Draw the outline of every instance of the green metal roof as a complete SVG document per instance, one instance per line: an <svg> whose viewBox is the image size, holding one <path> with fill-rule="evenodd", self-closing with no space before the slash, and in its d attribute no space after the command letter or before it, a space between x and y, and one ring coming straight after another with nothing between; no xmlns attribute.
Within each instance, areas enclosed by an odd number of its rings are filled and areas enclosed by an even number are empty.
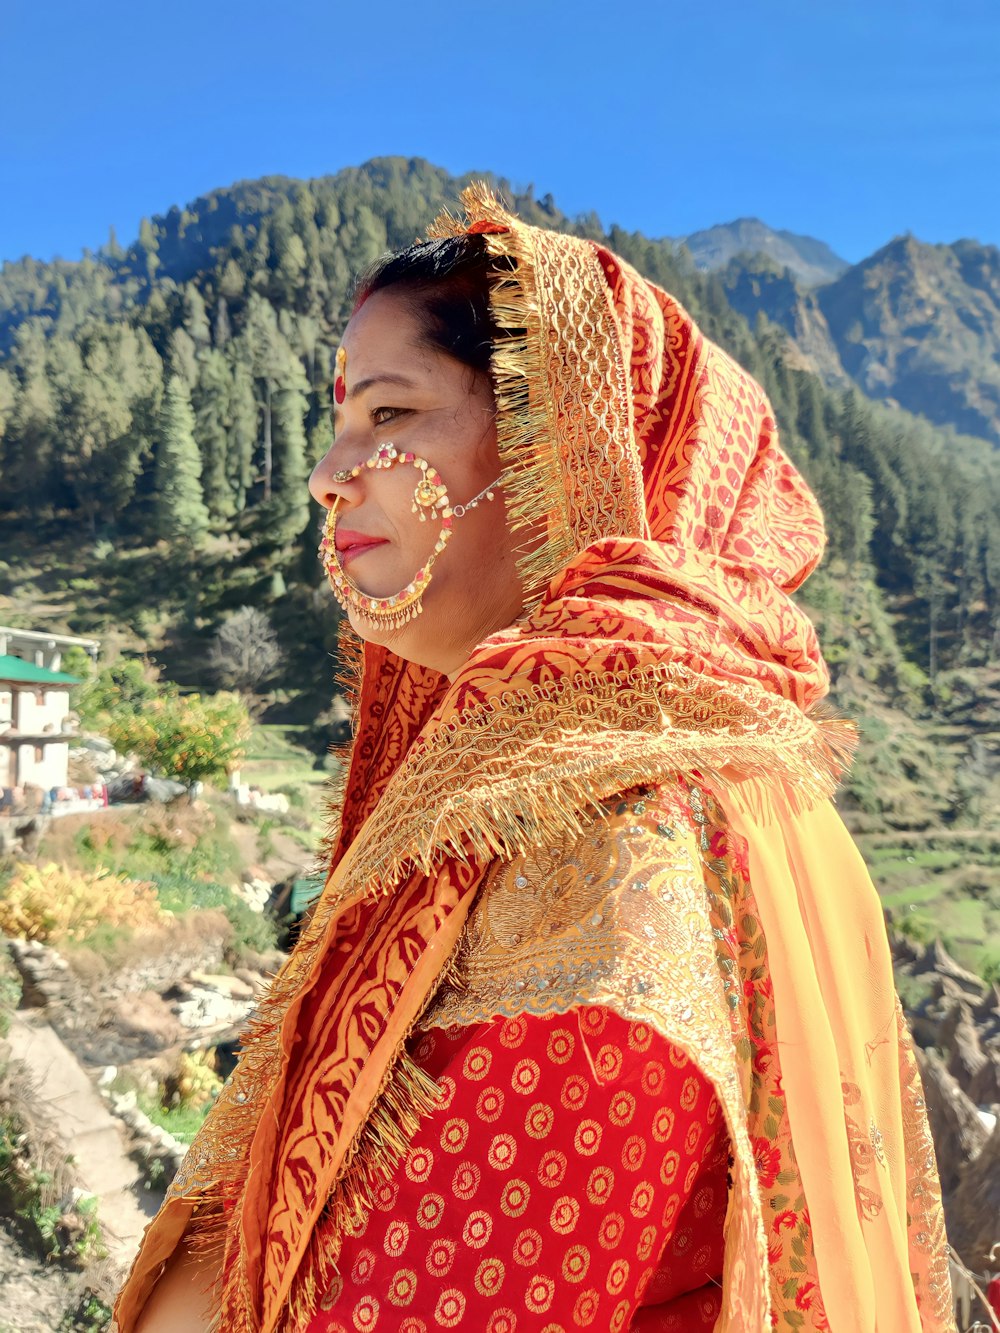
<svg viewBox="0 0 1000 1333"><path fill-rule="evenodd" d="M316 898L318 898L323 889L325 880L317 878L302 878L293 882L289 905L289 911L296 916L301 915Z"/></svg>
<svg viewBox="0 0 1000 1333"><path fill-rule="evenodd" d="M0 681L36 684L65 685L75 685L81 683L79 678L63 673L49 670L11 655L0 655Z"/></svg>

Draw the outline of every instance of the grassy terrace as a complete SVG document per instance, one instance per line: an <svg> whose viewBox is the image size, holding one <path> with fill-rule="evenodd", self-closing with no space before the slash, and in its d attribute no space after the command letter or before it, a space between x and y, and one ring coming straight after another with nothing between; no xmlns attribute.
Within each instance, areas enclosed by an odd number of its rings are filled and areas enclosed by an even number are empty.
<svg viewBox="0 0 1000 1333"><path fill-rule="evenodd" d="M962 829L942 833L859 840L883 902L897 929L923 942L939 936L961 964L989 978L1000 977L1000 835Z"/></svg>

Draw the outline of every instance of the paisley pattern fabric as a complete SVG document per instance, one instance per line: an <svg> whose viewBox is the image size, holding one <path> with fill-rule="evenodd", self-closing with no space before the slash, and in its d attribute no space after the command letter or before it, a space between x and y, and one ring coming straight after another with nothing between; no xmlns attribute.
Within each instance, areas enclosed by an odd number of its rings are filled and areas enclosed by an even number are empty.
<svg viewBox="0 0 1000 1333"><path fill-rule="evenodd" d="M771 411L758 385L704 338L679 304L591 242L522 225L483 190L469 191L464 220L440 219L438 232L480 232L491 252L506 257L490 297L499 336L492 357L503 490L514 527L547 534L519 560L527 605L517 621L481 643L452 682L369 645L355 654L356 732L328 845L330 876L310 927L262 1003L241 1058L146 1239L116 1308L121 1329L130 1331L165 1262L184 1245L222 1247L217 1323L233 1333L273 1333L292 1307L313 1309L319 1297L303 1265L320 1219L333 1248L365 1218L439 1092L407 1047L428 1007L444 1001L475 901L495 868L585 834L601 804L638 785L685 781L692 792L715 791L746 847L761 926L752 949L770 954L777 1045L793 1036L795 1059L783 1067L788 1119L770 1104L759 1129L744 1098L753 1087L752 1018L712 943L710 874L698 860L710 817L689 804L696 831L686 872L668 868L674 899L641 936L656 1031L693 1059L724 1107L733 1154L733 1203L727 1215L721 1329L765 1329L782 1309L768 1282L765 1190L774 1159L757 1137L780 1148L779 1173L800 1172L781 1183L801 1246L811 1241L831 1329L949 1328L936 1199L923 1113L901 1080L888 953L870 884L827 804L853 732L812 712L828 682L812 626L790 597L822 555L823 525L814 499L779 447ZM811 1270L782 1227L772 1230L796 1301ZM610 984L599 971L571 1003L599 1004ZM698 1006L663 984L698 970ZM921 1208L920 1242L902 1211L907 1193ZM832 865L842 872L833 896L815 888ZM903 1140L904 1101L923 1166ZM851 1131L844 1116L841 1083L851 1085ZM860 1186L883 1200L858 1212ZM696 1017L697 1051L682 1039ZM538 999L526 978L522 1012Z"/></svg>

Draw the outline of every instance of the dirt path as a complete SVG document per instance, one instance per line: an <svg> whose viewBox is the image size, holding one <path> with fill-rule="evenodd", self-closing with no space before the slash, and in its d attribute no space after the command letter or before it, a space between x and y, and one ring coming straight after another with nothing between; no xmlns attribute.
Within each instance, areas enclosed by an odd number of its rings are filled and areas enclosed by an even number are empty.
<svg viewBox="0 0 1000 1333"><path fill-rule="evenodd" d="M126 1153L122 1128L93 1085L90 1076L42 1017L28 1010L13 1014L8 1039L12 1056L26 1067L40 1103L50 1111L51 1117L73 1158L81 1187L98 1198L98 1216L111 1261L123 1266L130 1262L149 1217L137 1201L136 1188L141 1170Z"/></svg>

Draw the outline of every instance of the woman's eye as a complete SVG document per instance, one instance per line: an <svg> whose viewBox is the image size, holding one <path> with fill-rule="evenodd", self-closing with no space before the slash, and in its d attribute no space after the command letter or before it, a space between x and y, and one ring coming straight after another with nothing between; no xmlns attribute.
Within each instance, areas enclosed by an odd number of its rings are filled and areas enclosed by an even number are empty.
<svg viewBox="0 0 1000 1333"><path fill-rule="evenodd" d="M400 414L401 409L389 407L378 407L371 410L371 419L374 425L384 424L393 419Z"/></svg>

